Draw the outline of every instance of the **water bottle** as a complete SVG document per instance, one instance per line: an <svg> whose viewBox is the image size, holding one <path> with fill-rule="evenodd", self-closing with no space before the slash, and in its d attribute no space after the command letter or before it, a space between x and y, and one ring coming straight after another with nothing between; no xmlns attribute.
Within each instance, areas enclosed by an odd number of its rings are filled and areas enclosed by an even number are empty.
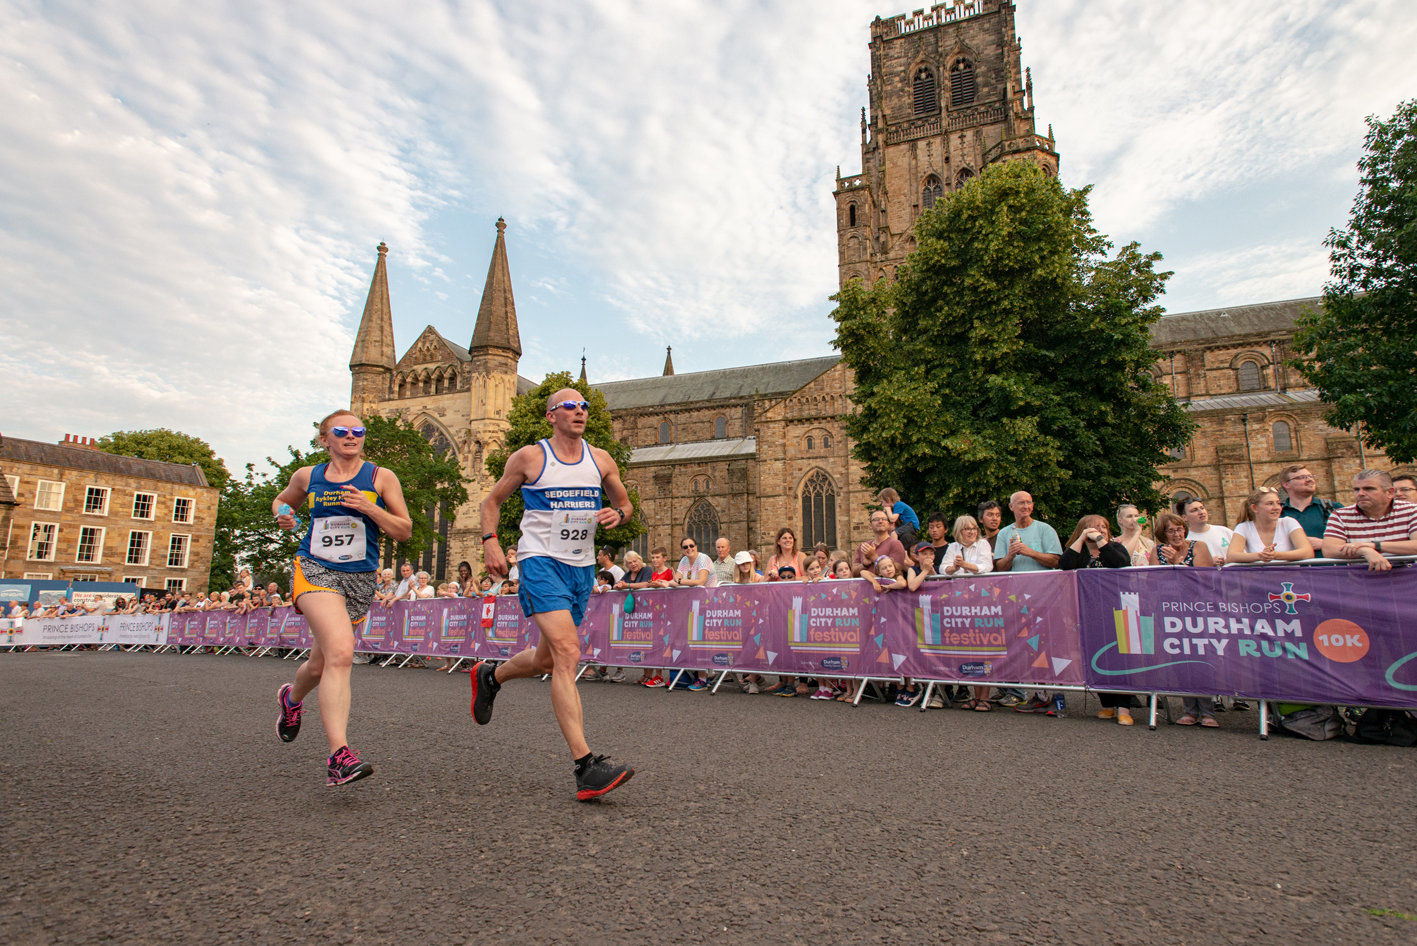
<svg viewBox="0 0 1417 946"><path fill-rule="evenodd" d="M294 514L292 507L283 503L279 508L279 515L290 515L294 520L295 524L294 529L298 531L301 527L300 520Z"/></svg>
<svg viewBox="0 0 1417 946"><path fill-rule="evenodd" d="M1054 693L1052 715L1058 718L1067 717L1065 697L1063 692L1059 691Z"/></svg>

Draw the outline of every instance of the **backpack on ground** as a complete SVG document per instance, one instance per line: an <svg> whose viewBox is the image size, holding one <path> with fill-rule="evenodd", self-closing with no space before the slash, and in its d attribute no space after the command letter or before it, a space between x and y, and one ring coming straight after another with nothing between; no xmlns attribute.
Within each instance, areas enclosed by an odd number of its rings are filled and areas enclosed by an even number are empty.
<svg viewBox="0 0 1417 946"><path fill-rule="evenodd" d="M1276 712L1271 715L1270 724L1272 730L1282 734L1297 736L1317 741L1334 739L1344 735L1346 730L1342 718L1335 707L1330 705L1314 705L1301 708L1285 715Z"/></svg>
<svg viewBox="0 0 1417 946"><path fill-rule="evenodd" d="M1417 720L1407 711L1377 708L1367 708L1358 720L1349 741L1362 744L1409 747L1417 745Z"/></svg>

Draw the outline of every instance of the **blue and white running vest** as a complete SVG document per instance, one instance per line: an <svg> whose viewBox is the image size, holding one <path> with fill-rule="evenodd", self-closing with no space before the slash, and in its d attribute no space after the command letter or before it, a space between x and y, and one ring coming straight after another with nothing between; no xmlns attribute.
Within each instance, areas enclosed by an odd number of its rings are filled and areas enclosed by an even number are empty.
<svg viewBox="0 0 1417 946"><path fill-rule="evenodd" d="M307 493L306 507L311 517L310 525L301 543L298 555L340 572L365 572L377 570L380 559L380 529L373 519L341 506L341 485L353 485L381 509L386 505L376 492L374 483L379 467L372 462L364 461L358 473L351 480L335 483L325 479L328 464L320 464L312 468Z"/></svg>
<svg viewBox="0 0 1417 946"><path fill-rule="evenodd" d="M524 510L520 526L522 535L518 545L519 560L534 557L548 557L571 566L593 566L595 558L596 515L602 507L601 494L602 475L587 444L582 440L582 454L578 463L566 464L557 459L549 441L539 441L544 457L543 469L537 478L521 487Z"/></svg>

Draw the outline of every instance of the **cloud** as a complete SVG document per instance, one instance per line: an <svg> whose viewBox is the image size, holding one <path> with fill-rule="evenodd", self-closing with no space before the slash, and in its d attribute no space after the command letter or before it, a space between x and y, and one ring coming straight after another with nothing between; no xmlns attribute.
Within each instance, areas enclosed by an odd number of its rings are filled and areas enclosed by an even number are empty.
<svg viewBox="0 0 1417 946"><path fill-rule="evenodd" d="M0 274L8 295L0 316L6 433L41 438L170 425L207 438L236 465L306 440L309 420L348 398L347 360L379 239L388 241L400 326L428 317L455 339L471 330L496 215L506 214L523 322L523 375L565 367L569 348L588 347L595 378L657 374L668 342L684 370L828 352L836 263L832 196L836 168L857 172L870 19L900 11L851 0L815 2L593 0L587 3L280 4L263 0L176 6L144 0L117 5L0 0ZM1228 303L1309 293L1324 269L1314 251L1328 225L1339 224L1364 116L1413 94L1407 61L1417 13L1402 1L1146 4L1118 0L1020 0L1018 15L1042 122L1055 125L1068 184L1097 183L1094 205L1101 229L1164 251L1177 273L1171 297ZM1221 199L1266 221L1237 252L1217 247L1197 210ZM1322 202L1264 189L1278 175L1324 187ZM1304 203L1338 207L1323 220L1311 208L1302 235L1293 224Z"/></svg>

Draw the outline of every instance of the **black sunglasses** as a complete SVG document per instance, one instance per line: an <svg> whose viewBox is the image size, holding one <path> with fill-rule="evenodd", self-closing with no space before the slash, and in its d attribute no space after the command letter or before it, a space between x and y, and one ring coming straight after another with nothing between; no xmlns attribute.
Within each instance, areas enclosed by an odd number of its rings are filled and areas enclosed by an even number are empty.
<svg viewBox="0 0 1417 946"><path fill-rule="evenodd" d="M560 408L571 410L579 409L583 411L588 411L589 406L589 402L583 400L577 401L567 400L552 405L548 408L548 412Z"/></svg>
<svg viewBox="0 0 1417 946"><path fill-rule="evenodd" d="M685 550L696 547L695 543L690 542L681 545L681 550Z"/></svg>
<svg viewBox="0 0 1417 946"><path fill-rule="evenodd" d="M330 434L337 438L341 439L352 435L357 438L363 438L366 434L366 428L362 426L354 426L350 427L342 426L335 426L330 429Z"/></svg>

